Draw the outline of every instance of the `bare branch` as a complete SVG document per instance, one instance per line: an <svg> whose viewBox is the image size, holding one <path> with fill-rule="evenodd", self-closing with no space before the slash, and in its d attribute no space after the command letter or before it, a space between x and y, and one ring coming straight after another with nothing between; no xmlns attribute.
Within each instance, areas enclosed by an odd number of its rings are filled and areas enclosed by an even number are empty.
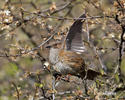
<svg viewBox="0 0 125 100"><path fill-rule="evenodd" d="M15 83L13 82L11 82L15 89L16 89L17 95L17 100L20 100L20 96L19 91Z"/></svg>

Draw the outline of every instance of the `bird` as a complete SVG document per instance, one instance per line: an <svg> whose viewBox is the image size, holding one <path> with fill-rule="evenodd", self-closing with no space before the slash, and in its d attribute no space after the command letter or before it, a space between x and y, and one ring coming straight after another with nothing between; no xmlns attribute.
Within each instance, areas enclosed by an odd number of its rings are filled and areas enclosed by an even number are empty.
<svg viewBox="0 0 125 100"><path fill-rule="evenodd" d="M60 75L71 75L76 76L83 79L85 78L91 80L92 80L99 75L101 75L101 73L94 70L88 67L86 63L85 62L85 61L82 56L82 54L86 49L83 43L82 34L84 34L84 32L82 30L82 26L85 21L86 16L85 12L84 14L82 14L79 18L75 20L73 24L71 26L62 44L61 48L59 48L56 46L50 48L49 57L49 61L52 66L52 68L56 74L55 75L58 73Z"/></svg>

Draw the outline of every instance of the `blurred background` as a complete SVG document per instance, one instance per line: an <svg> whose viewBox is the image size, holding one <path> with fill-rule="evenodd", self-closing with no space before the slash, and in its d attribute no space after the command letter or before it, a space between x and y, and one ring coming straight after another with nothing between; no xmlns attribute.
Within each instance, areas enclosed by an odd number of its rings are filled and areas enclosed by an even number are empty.
<svg viewBox="0 0 125 100"><path fill-rule="evenodd" d="M124 98L125 90L124 84L125 70L124 40L124 35L125 27L121 27L125 25L125 15L124 17L125 9L125 0L0 0L0 100L51 100L54 92L55 100L80 100L87 99L85 100L94 99L99 99ZM104 73L102 67L106 67L109 77L105 79L101 77L94 81L87 81L88 88L88 95L85 94L85 89L82 80L76 77L72 76L70 78L70 82L63 80L57 80L55 85L55 89L53 91L52 84L53 79L51 72L48 71L49 67L46 69L48 58L49 49L45 45L52 45L57 43L61 43L62 38L65 36L75 19L79 17L79 16L85 12L86 12L87 17L85 22L83 26L83 31L86 31L83 35L84 40L83 41L86 47L86 51L83 55L85 60L88 65L93 67L102 73ZM121 70L121 75L119 79L117 71L117 66L119 66ZM48 43L45 41L52 36L53 36ZM122 79L122 83L121 83L120 79ZM44 65L46 61L46 66ZM118 46L121 45L121 48Z"/></svg>

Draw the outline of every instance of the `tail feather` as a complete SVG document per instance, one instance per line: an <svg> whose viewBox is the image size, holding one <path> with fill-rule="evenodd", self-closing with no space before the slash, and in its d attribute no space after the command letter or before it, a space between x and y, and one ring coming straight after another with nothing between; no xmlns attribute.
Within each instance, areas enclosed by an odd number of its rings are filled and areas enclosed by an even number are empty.
<svg viewBox="0 0 125 100"><path fill-rule="evenodd" d="M108 76L104 74L105 75L103 75L99 72L97 72L93 70L89 69L89 71L88 69L86 73L85 71L81 74L81 78L84 79L84 78L90 80L94 80L97 76L102 75L100 76Z"/></svg>

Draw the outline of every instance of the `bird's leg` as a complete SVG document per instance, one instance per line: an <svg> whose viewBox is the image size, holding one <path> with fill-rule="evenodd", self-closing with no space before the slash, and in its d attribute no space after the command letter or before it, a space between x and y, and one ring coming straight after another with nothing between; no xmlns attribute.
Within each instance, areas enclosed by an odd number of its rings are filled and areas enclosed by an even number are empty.
<svg viewBox="0 0 125 100"><path fill-rule="evenodd" d="M85 78L83 81L84 85L85 93L88 97L89 96L88 93L87 82L87 80Z"/></svg>
<svg viewBox="0 0 125 100"><path fill-rule="evenodd" d="M88 97L88 93L87 84L87 73L88 75L87 71L88 72L86 68L84 79L83 77L83 81L84 85L85 93Z"/></svg>
<svg viewBox="0 0 125 100"><path fill-rule="evenodd" d="M56 82L60 79L61 75L60 73L53 71L52 74L52 88L53 92L52 96L52 100L55 100L55 88Z"/></svg>
<svg viewBox="0 0 125 100"><path fill-rule="evenodd" d="M52 89L53 91L52 96L52 100L55 100L55 82L56 84L55 78L56 77L52 76Z"/></svg>
<svg viewBox="0 0 125 100"><path fill-rule="evenodd" d="M67 81L71 80L70 79L71 74L67 74L69 75L66 75L65 80Z"/></svg>
<svg viewBox="0 0 125 100"><path fill-rule="evenodd" d="M84 80L86 80L87 79L88 69L85 70L85 75L83 79Z"/></svg>
<svg viewBox="0 0 125 100"><path fill-rule="evenodd" d="M69 75L63 75L59 77L61 81L62 80L66 82L70 82L70 76L72 75L67 74Z"/></svg>
<svg viewBox="0 0 125 100"><path fill-rule="evenodd" d="M61 77L62 77L61 73L57 72L54 71L53 74L54 78L56 79L54 80L59 80L60 78Z"/></svg>

